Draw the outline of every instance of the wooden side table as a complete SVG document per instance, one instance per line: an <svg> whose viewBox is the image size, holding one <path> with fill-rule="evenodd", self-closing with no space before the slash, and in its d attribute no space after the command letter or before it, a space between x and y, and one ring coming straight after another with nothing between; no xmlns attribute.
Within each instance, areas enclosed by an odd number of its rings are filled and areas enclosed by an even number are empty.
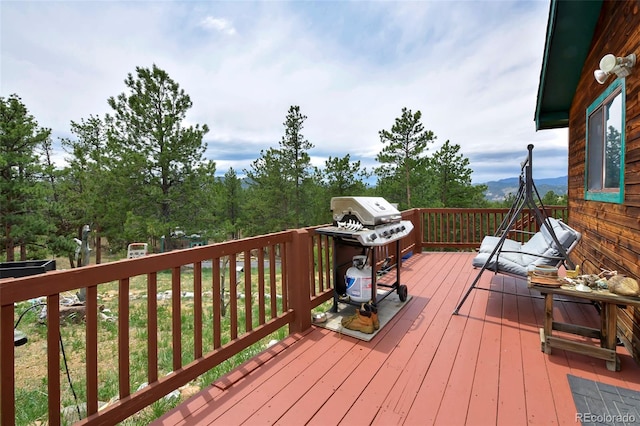
<svg viewBox="0 0 640 426"><path fill-rule="evenodd" d="M528 287L538 291L544 295L545 307L544 327L540 329L541 349L545 354L551 354L552 348L557 348L582 354L605 360L607 369L611 371L620 371L620 361L616 352L617 320L616 305L631 305L636 307L640 306L640 298L621 296L612 293L607 290L593 290L589 292L582 292L566 286L549 285L548 278L545 283L536 283L536 277L528 277ZM553 320L553 298L555 294L598 302L602 304L600 329L565 323ZM600 339L600 347L552 335L553 330L593 338Z"/></svg>

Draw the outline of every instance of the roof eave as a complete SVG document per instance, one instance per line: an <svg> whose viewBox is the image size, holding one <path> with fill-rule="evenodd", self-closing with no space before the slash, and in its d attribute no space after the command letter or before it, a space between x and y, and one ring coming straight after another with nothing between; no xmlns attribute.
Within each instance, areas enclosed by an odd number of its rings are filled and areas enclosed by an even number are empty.
<svg viewBox="0 0 640 426"><path fill-rule="evenodd" d="M550 5L545 44L536 104L535 117L536 130L569 127L569 111L591 43L602 5L602 0L586 1L571 1L551 0Z"/></svg>

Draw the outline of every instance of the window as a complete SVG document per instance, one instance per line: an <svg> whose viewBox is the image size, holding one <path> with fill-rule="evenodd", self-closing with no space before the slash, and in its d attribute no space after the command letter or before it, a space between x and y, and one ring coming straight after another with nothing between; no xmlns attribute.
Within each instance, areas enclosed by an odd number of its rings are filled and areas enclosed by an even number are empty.
<svg viewBox="0 0 640 426"><path fill-rule="evenodd" d="M624 202L624 169L625 135L625 79L618 79L587 108L586 155L585 199L605 202L620 203Z"/></svg>

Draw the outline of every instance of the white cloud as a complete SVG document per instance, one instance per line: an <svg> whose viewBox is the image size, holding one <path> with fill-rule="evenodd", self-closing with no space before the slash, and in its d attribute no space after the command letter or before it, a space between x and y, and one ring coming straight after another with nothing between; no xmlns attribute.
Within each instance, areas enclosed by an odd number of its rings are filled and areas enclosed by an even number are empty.
<svg viewBox="0 0 640 426"><path fill-rule="evenodd" d="M226 19L222 18L215 18L211 16L208 16L200 22L200 26L206 29L212 29L220 32L227 35L232 35L236 34L236 30L231 22Z"/></svg>

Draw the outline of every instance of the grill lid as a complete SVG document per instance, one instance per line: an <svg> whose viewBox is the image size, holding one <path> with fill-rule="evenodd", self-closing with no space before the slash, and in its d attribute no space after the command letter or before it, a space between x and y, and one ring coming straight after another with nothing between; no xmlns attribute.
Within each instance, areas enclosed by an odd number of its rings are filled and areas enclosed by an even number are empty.
<svg viewBox="0 0 640 426"><path fill-rule="evenodd" d="M333 197L331 200L331 208L333 215L334 223L356 219L362 224L366 226L375 226L387 223L397 222L401 220L401 214L396 208L381 197L348 197Z"/></svg>

